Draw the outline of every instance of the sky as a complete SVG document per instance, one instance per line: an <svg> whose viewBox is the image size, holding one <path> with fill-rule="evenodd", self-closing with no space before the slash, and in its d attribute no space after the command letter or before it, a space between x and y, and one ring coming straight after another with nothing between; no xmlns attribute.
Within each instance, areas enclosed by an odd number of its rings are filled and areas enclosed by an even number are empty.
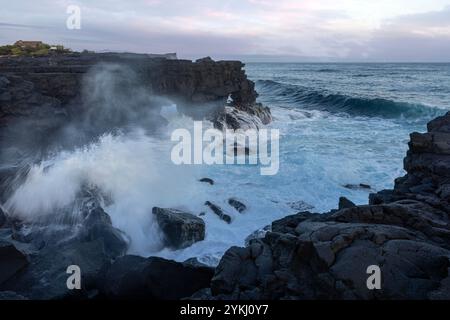
<svg viewBox="0 0 450 320"><path fill-rule="evenodd" d="M0 0L0 45L7 44L20 40L41 40L47 43L64 45L75 50L118 51L149 53L159 53L176 52L180 58L193 59L208 56L218 59L236 59L251 61L333 61L427 62L450 61L450 0L225 0L98 0L82 1L60 0ZM67 9L72 4L80 7L80 29L71 30L66 27Z"/></svg>

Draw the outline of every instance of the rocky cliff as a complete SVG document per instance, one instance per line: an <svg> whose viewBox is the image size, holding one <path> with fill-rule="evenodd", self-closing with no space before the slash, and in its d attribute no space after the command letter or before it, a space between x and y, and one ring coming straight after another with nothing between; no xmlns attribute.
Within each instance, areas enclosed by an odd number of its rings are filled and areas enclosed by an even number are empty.
<svg viewBox="0 0 450 320"><path fill-rule="evenodd" d="M325 214L302 212L273 222L271 229L263 238L251 240L247 248L233 247L226 252L217 268L211 282L211 288L197 293L193 298L225 299L450 299L450 133L450 113L428 123L428 133L412 133L405 162L407 176L397 179L394 190L387 190L371 195L370 205L356 206L347 201L340 201L342 208ZM381 285L379 289L369 290L367 283L369 266L380 267Z"/></svg>
<svg viewBox="0 0 450 320"><path fill-rule="evenodd" d="M232 107L240 107L240 110L251 110L257 96L253 81L248 80L243 69L244 64L238 61L214 61L209 58L200 59L196 61L156 58L138 54L92 53L81 54L75 53L42 57L0 57L0 126L6 126L16 119L45 118L49 123L52 118L69 117L79 114L83 102L82 91L86 90L84 82L87 74L94 67L103 64L127 66L136 74L140 86L153 95L168 98L177 104L180 111L190 114L195 114L197 110L202 110L201 105L211 105L223 108L228 98L232 98ZM270 115L268 108L265 112Z"/></svg>
<svg viewBox="0 0 450 320"><path fill-rule="evenodd" d="M93 66L100 63L124 64L134 69L139 75L143 85L149 88L154 94L171 97L186 103L225 102L230 94L236 104L249 104L254 103L257 95L255 91L253 82L248 80L243 69L244 64L239 61L214 61L208 58L200 59L196 61L155 58L137 54L94 53L78 54L71 54L41 57L0 57L0 73L4 76L14 75L19 76L32 83L36 91L46 96L56 98L64 104L79 96L82 87L81 82L84 74Z"/></svg>
<svg viewBox="0 0 450 320"><path fill-rule="evenodd" d="M226 252L215 270L199 264L195 260L178 263L154 257L147 258L125 255L130 242L123 233L112 225L110 217L101 207L92 190L84 190L80 197L82 201L79 232L73 234L69 226L49 232L45 227L47 220L31 229L25 222L16 220L0 208L0 298L22 298L51 299L76 297L83 298L131 298L177 299L189 296L197 299L450 299L450 113L429 122L427 133L412 133L404 164L407 175L396 180L395 188L372 194L368 205L356 206L346 199L339 199L339 209L323 214L303 212L273 222L268 232L259 232L250 238L246 247L232 247ZM156 94L173 99L188 110L202 104L223 104L230 94L233 102L214 119L217 127L254 127L270 121L270 111L255 103L256 94L252 82L247 79L240 62L214 62L207 58L196 62L147 58L131 55L108 55L69 55L56 58L7 58L0 61L0 122L3 131L18 119L27 119L26 135L36 126L48 133L56 123L63 124L77 113L82 102L80 82L93 66L99 63L125 64L134 70L140 82ZM156 208L154 212L172 247L182 247L204 238L204 226L198 217L170 209ZM69 291L66 286L66 268L75 261L83 270L82 291ZM368 271L373 266L380 268L381 281L379 290L367 287ZM0 184L28 173L0 169ZM224 218L218 207L209 202L210 208ZM16 131L13 142L17 143L19 135ZM245 210L243 204L235 203L236 207Z"/></svg>

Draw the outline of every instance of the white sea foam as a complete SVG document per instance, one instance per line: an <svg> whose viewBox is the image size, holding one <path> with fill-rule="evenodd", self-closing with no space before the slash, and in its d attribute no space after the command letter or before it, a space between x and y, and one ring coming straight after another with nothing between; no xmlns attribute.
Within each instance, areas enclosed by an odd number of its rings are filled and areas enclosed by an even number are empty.
<svg viewBox="0 0 450 320"><path fill-rule="evenodd" d="M338 198L343 195L358 203L367 203L368 192L363 190L349 190L342 186L348 183L368 183L376 189L391 187L393 178L402 174L401 162L407 142L397 138L408 133L397 124L375 119L342 118L319 112L305 115L302 111L276 108L272 109L275 119L271 126L281 129L280 148L280 172L274 176L260 176L258 167L249 165L215 166L173 165L170 159L171 144L168 138L155 139L147 136L140 130L125 134L114 135L106 134L96 142L72 152L62 152L38 165L33 166L27 179L18 189L7 203L7 209L22 217L33 219L53 212L70 204L84 185L95 186L113 200L105 209L111 216L114 226L124 231L131 239L130 253L145 255L157 255L181 261L194 256L207 263L215 264L226 249L233 245L243 245L246 237L254 231L286 215L295 213L291 202L303 201L315 207L312 211L323 212L336 207ZM172 251L161 247L160 236L152 218L151 210L153 206L180 208L196 214L207 213L202 217L206 223L206 239L183 250ZM184 116L179 117L173 109L169 117L169 129L180 127L192 128L193 120ZM229 226L221 220L203 204L208 200L217 204L233 218ZM226 201L233 196L239 198L248 206L248 210L241 214L234 210ZM214 186L197 181L204 176L215 180ZM343 133L342 126L346 126L351 132ZM386 154L391 154L390 159L386 159ZM206 128L212 124L205 123Z"/></svg>

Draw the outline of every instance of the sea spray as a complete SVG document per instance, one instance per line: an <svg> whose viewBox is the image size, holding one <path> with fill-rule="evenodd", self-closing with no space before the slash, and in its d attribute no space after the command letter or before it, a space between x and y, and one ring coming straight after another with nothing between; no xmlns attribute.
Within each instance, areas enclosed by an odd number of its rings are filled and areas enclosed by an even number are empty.
<svg viewBox="0 0 450 320"><path fill-rule="evenodd" d="M168 207L178 207L189 202L195 192L194 168L179 168L170 162L170 146L163 141L145 135L144 130L136 130L125 135L105 134L96 142L71 152L61 152L54 157L32 166L25 182L19 186L6 204L7 211L18 217L30 221L42 218L71 206L84 186L94 187L111 199L110 204L104 208L112 218L113 225L126 233L131 239L131 252L151 252L159 248L159 236L152 220L151 210L153 206Z"/></svg>

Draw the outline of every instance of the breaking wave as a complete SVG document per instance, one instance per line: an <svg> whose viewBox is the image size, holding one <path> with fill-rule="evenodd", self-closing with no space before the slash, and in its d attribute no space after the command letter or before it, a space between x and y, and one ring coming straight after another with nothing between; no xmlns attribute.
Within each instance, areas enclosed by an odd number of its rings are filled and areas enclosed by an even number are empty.
<svg viewBox="0 0 450 320"><path fill-rule="evenodd" d="M386 118L404 118L414 120L428 120L443 114L443 110L438 108L421 104L415 104L390 100L385 98L375 98L350 96L342 94L330 93L326 91L319 91L297 85L285 84L270 80L258 80L256 84L259 91L265 95L274 98L274 102L278 102L285 103L292 106L324 111L332 113L346 113L350 115L357 116L377 117Z"/></svg>

